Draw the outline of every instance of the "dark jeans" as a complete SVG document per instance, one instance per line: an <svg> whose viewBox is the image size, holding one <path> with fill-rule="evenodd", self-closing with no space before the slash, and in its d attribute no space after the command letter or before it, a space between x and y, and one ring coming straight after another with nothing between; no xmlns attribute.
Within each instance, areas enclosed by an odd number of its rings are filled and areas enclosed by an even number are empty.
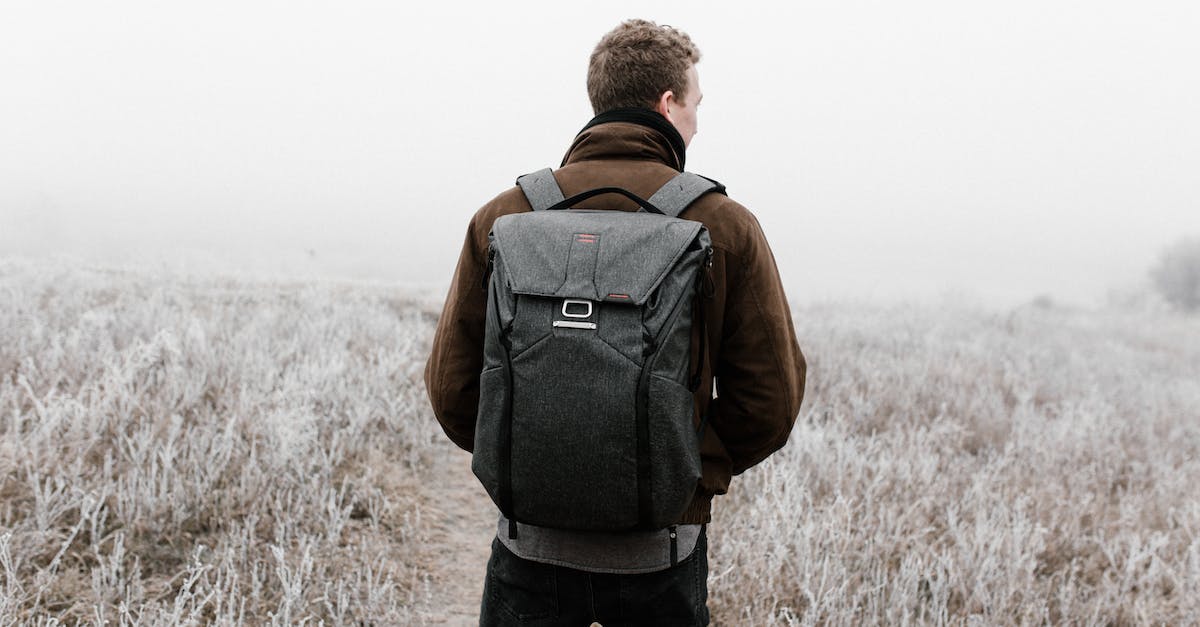
<svg viewBox="0 0 1200 627"><path fill-rule="evenodd" d="M673 568L653 573L627 575L595 573L521 559L513 554L498 539L493 541L482 601L480 627L524 625L587 627L595 621L606 627L645 625L664 626L708 626L707 591L707 534L702 532L693 553Z"/></svg>

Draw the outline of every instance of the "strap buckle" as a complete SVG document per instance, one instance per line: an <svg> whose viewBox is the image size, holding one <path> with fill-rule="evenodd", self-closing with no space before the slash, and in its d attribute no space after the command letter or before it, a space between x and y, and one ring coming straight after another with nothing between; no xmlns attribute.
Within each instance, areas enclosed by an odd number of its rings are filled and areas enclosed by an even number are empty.
<svg viewBox="0 0 1200 627"><path fill-rule="evenodd" d="M562 316L569 318L591 318L593 310L593 306L592 301L576 299L564 299L561 310ZM577 306L583 306L585 310L581 311L577 309L573 312L569 310L572 305Z"/></svg>

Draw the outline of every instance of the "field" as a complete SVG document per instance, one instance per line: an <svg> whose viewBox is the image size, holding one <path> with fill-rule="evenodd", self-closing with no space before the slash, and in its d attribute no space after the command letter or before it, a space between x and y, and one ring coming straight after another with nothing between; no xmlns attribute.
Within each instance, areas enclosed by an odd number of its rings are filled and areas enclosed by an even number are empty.
<svg viewBox="0 0 1200 627"><path fill-rule="evenodd" d="M491 505L467 470L467 457L446 441L425 404L421 375L438 299L367 283L259 281L82 268L64 263L0 261L0 624L473 624L493 520ZM797 331L810 363L809 393L791 440L782 452L738 478L716 505L711 533L710 605L715 625L867 624L1196 624L1200 618L1200 320L1143 311L1073 311L1045 305L998 311L962 305L886 307L862 303L809 304L793 294Z"/></svg>

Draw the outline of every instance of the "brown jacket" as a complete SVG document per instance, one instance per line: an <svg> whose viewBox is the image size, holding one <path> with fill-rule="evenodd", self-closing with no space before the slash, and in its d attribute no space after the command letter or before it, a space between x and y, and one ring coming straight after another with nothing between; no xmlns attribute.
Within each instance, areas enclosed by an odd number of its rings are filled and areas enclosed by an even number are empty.
<svg viewBox="0 0 1200 627"><path fill-rule="evenodd" d="M710 350L696 398L699 416L709 415L701 447L703 472L698 492L680 523L709 522L712 495L726 493L731 477L758 463L785 444L801 406L807 365L797 342L787 300L771 250L755 217L744 207L723 194L710 193L697 200L681 217L702 222L708 228L714 250L712 273L715 290L705 309ZM446 434L462 449L472 451L482 363L486 294L481 284L487 267L488 234L498 216L532 210L522 192L515 186L481 207L472 218L433 342L432 353L425 369L425 381L433 410ZM620 186L646 199L677 173L681 160L661 132L632 122L613 122L590 127L577 136L555 177L566 197L600 186ZM636 210L634 203L620 195L608 194L586 201L587 208ZM716 397L710 394L716 377Z"/></svg>

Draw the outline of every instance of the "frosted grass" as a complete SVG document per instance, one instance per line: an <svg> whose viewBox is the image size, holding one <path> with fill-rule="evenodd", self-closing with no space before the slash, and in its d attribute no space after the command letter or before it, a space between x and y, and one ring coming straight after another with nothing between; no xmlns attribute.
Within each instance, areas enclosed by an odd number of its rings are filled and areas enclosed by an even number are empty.
<svg viewBox="0 0 1200 627"><path fill-rule="evenodd" d="M0 262L0 614L0 623L191 624L347 624L365 620L386 624L411 623L422 592L414 556L422 532L415 526L421 463L437 432L425 405L420 373L434 312L383 287L190 279Z"/></svg>
<svg viewBox="0 0 1200 627"><path fill-rule="evenodd" d="M436 535L424 518L431 462L450 449L426 405L420 378L437 307L383 285L207 279L0 261L0 624L441 624L429 551L454 552L462 547L427 546ZM1045 304L999 313L963 305L895 307L840 303L796 307L796 327L810 364L809 391L796 429L786 449L734 480L730 494L716 500L711 545L710 606L717 625L795 625L1192 624L1200 616L1200 321L1157 312L1064 310ZM473 591L481 581L449 583Z"/></svg>

